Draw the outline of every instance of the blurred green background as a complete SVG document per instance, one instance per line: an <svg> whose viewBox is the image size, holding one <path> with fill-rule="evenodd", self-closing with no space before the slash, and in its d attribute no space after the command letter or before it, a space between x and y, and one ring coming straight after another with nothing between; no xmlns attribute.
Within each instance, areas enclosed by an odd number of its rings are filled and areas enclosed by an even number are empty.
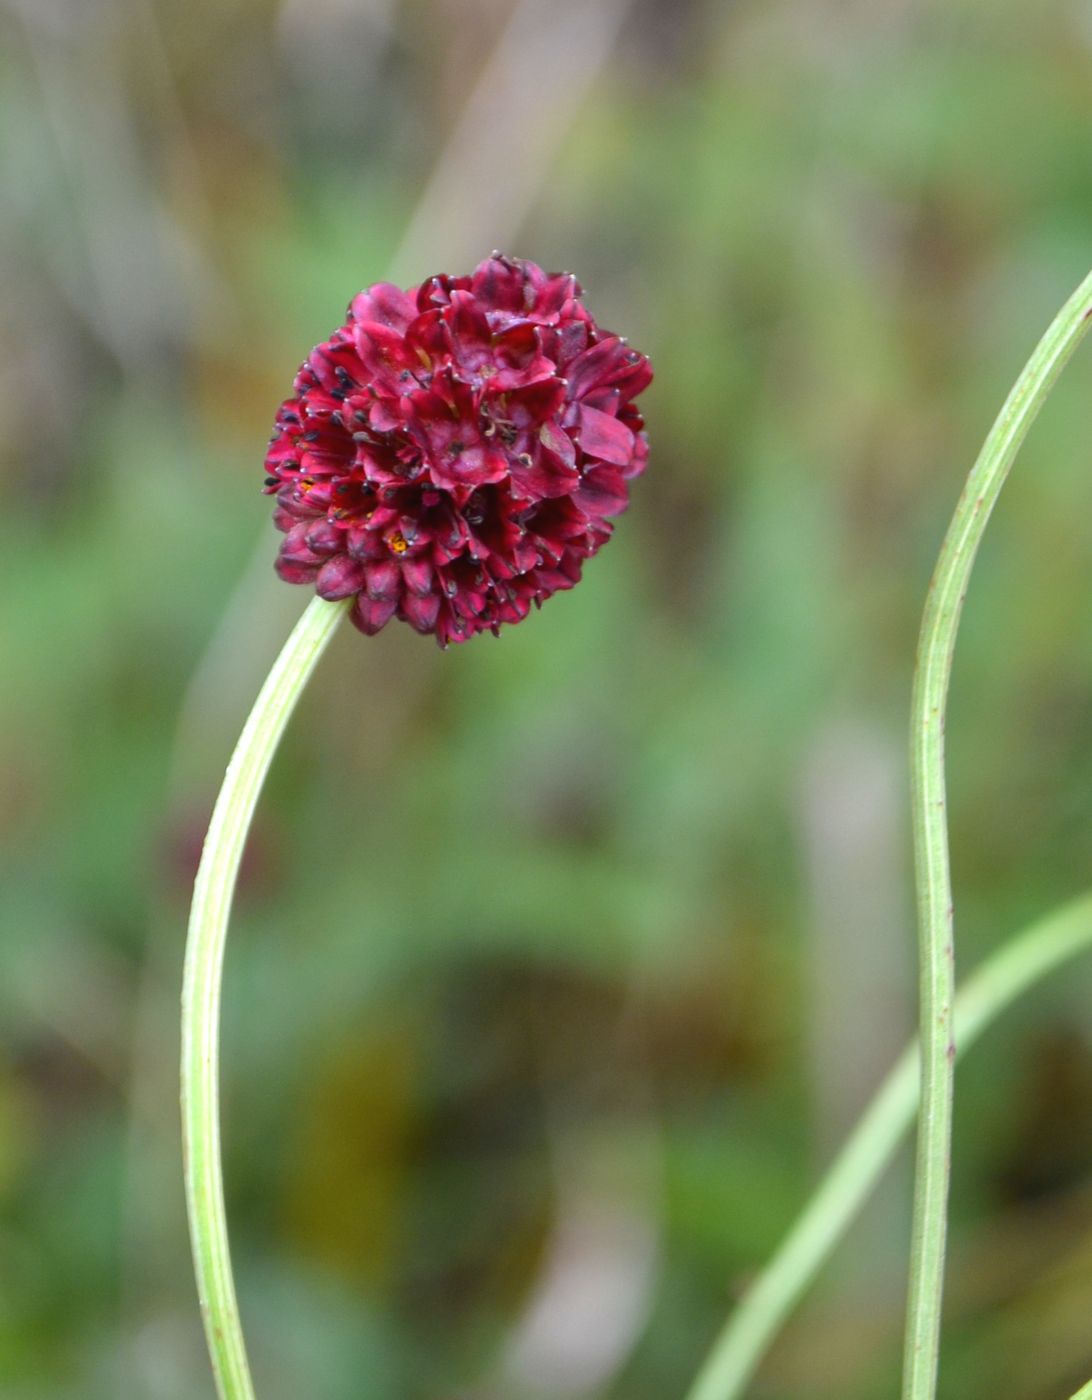
<svg viewBox="0 0 1092 1400"><path fill-rule="evenodd" d="M188 884L224 763L262 678L308 595L273 579L276 538L258 485L272 415L300 360L365 283L467 269L495 246L579 274L594 314L652 356L652 464L614 541L571 592L519 627L444 654L401 625L368 642L345 627L295 716L259 812L228 954L224 1145L239 1287L262 1400L658 1400L682 1394L733 1299L774 1246L911 1027L915 1005L904 738L914 639L931 563L964 474L1025 356L1092 255L1092 7L1087 0L738 0L4 0L0 5L0 570L0 838L0 1394L7 1400L188 1400L212 1394L191 1281L178 1162L176 1024ZM967 610L948 730L960 963L966 970L1031 917L1088 885L1092 834L1092 543L1086 350L1043 412L988 536ZM1092 1374L1092 965L1037 990L960 1069L943 1397L1050 1400ZM910 1198L905 1155L753 1383L755 1400L880 1400L896 1392Z"/></svg>

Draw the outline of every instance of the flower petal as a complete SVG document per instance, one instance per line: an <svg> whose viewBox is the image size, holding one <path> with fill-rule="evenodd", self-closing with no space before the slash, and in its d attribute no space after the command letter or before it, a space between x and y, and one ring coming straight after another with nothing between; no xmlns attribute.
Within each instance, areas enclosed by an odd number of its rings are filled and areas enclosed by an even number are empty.
<svg viewBox="0 0 1092 1400"><path fill-rule="evenodd" d="M422 633L431 632L435 627L442 603L440 593L432 592L422 595L410 592L404 595L401 601L401 614L417 630Z"/></svg>
<svg viewBox="0 0 1092 1400"><path fill-rule="evenodd" d="M520 262L496 254L480 264L473 274L471 280L471 290L476 298L480 299L485 309L513 314L525 315L534 300L534 290L528 282Z"/></svg>
<svg viewBox="0 0 1092 1400"><path fill-rule="evenodd" d="M450 333L452 351L456 362L466 369L477 370L492 359L491 330L481 305L471 293L466 291L456 291L452 293L450 308L443 314Z"/></svg>
<svg viewBox="0 0 1092 1400"><path fill-rule="evenodd" d="M305 539L308 548L317 555L327 556L344 549L346 544L346 535L344 529L340 528L331 521L322 519L312 525L306 534Z"/></svg>
<svg viewBox="0 0 1092 1400"><path fill-rule="evenodd" d="M285 559L281 554L275 562L275 569L278 576L285 582L297 584L309 584L314 582L319 571L319 561L312 564L300 563Z"/></svg>
<svg viewBox="0 0 1092 1400"><path fill-rule="evenodd" d="M609 335L577 356L568 369L569 390L571 399L579 399L598 389L618 387L626 398L632 397L643 390L652 379L652 368L647 358L634 351L619 337Z"/></svg>
<svg viewBox="0 0 1092 1400"><path fill-rule="evenodd" d="M588 455L619 466L627 466L634 456L634 433L617 419L597 409L581 404L580 413L580 447Z"/></svg>
<svg viewBox="0 0 1092 1400"><path fill-rule="evenodd" d="M304 565L321 564L323 560L311 548L308 542L308 536L314 524L313 520L304 520L294 525L287 533L280 550L280 556L283 560Z"/></svg>
<svg viewBox="0 0 1092 1400"><path fill-rule="evenodd" d="M618 515L626 509L628 502L628 494L624 477L616 467L593 467L586 472L580 487L573 496L576 505L591 515L600 517Z"/></svg>
<svg viewBox="0 0 1092 1400"><path fill-rule="evenodd" d="M324 563L316 578L316 590L320 596L332 601L348 597L357 592L364 586L365 578L364 565L347 554L339 554Z"/></svg>
<svg viewBox="0 0 1092 1400"><path fill-rule="evenodd" d="M579 473L557 454L542 448L535 455L527 454L512 462L510 468L513 493L521 499L533 501L568 496L580 481Z"/></svg>
<svg viewBox="0 0 1092 1400"><path fill-rule="evenodd" d="M556 324L561 318L566 308L579 293L579 285L571 274L561 274L556 276L546 278L535 288L536 294L532 313L535 319L545 324Z"/></svg>
<svg viewBox="0 0 1092 1400"><path fill-rule="evenodd" d="M358 353L375 386L387 395L402 395L418 387L413 371L420 368L420 362L407 345L403 336L395 330L378 322L363 322L354 326Z"/></svg>
<svg viewBox="0 0 1092 1400"><path fill-rule="evenodd" d="M540 428L539 437L542 447L567 467L575 466L576 454L574 445L569 435L554 423L548 421Z"/></svg>
<svg viewBox="0 0 1092 1400"><path fill-rule="evenodd" d="M350 619L357 628L367 635L373 635L382 629L394 614L398 604L398 599L372 599L363 594L358 594L350 610Z"/></svg>
<svg viewBox="0 0 1092 1400"><path fill-rule="evenodd" d="M403 578L409 592L420 597L427 595L432 589L434 577L434 568L425 558L405 558L401 564Z"/></svg>
<svg viewBox="0 0 1092 1400"><path fill-rule="evenodd" d="M402 590L402 572L393 560L387 559L368 564L366 568L366 594L372 600L393 598L397 600Z"/></svg>
<svg viewBox="0 0 1092 1400"><path fill-rule="evenodd" d="M378 283L357 295L349 305L349 319L358 322L375 322L392 328L403 333L418 312L414 296L389 283Z"/></svg>

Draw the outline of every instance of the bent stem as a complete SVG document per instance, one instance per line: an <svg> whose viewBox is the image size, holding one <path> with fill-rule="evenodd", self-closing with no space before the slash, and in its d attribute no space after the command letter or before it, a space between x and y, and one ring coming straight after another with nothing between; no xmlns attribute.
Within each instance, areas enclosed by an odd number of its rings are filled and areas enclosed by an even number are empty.
<svg viewBox="0 0 1092 1400"><path fill-rule="evenodd" d="M346 610L347 603L331 603L316 597L299 620L260 691L231 759L211 819L195 883L186 951L182 1007L181 1095L184 1163L188 1217L200 1306L217 1389L221 1400L254 1400L231 1268L224 1203L219 1116L219 1013L223 960L230 910L243 849L261 787L288 720L312 672Z"/></svg>
<svg viewBox="0 0 1092 1400"><path fill-rule="evenodd" d="M919 1101L918 1045L910 1045L887 1076L791 1230L724 1327L685 1400L739 1400L776 1333L867 1200L913 1120ZM954 1023L960 1056L1024 992L1077 954L1092 947L1092 896L1091 892L1034 923L995 954L969 978L954 1002ZM1092 1383L1072 1399L1092 1400Z"/></svg>
<svg viewBox="0 0 1092 1400"><path fill-rule="evenodd" d="M911 729L912 804L919 939L921 1074L922 1084L903 1379L903 1400L933 1400L937 1377L949 1182L954 1048L951 1019L954 976L952 900L945 801L944 722L953 655L962 607L975 557L988 520L1019 447L1055 381L1088 328L1092 314L1092 277L1091 273L1067 301L1036 348L1009 395L968 478L940 552L927 597L921 629L913 694Z"/></svg>

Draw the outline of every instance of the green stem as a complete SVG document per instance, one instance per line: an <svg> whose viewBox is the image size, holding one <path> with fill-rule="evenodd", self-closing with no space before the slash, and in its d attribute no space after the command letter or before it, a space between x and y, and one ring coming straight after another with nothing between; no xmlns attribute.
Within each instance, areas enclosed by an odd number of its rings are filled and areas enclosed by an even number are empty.
<svg viewBox="0 0 1092 1400"><path fill-rule="evenodd" d="M954 978L953 917L945 801L944 722L951 667L959 621L973 563L989 517L1023 439L1061 371L1089 327L1092 308L1091 273L1063 307L1033 353L1005 403L968 478L940 552L924 609L912 703L912 802L919 937L921 1074L922 1079L903 1380L903 1400L933 1400L937 1377L949 1182L954 1048L951 1019Z"/></svg>
<svg viewBox="0 0 1092 1400"><path fill-rule="evenodd" d="M919 1099L917 1044L909 1046L883 1083L786 1238L726 1324L685 1400L738 1400L778 1330L868 1198L914 1118ZM1032 925L991 957L965 984L954 1002L954 1023L961 1056L983 1030L1029 988L1077 954L1092 947L1092 893L1086 895ZM1072 1399L1092 1400L1092 1383Z"/></svg>
<svg viewBox="0 0 1092 1400"><path fill-rule="evenodd" d="M300 618L264 684L235 749L210 822L195 885L187 943L182 1004L181 1098L187 1208L199 1300L214 1374L220 1400L254 1400L232 1275L224 1203L219 1120L219 1011L223 961L229 915L243 849L262 784L291 712L348 605L315 598Z"/></svg>

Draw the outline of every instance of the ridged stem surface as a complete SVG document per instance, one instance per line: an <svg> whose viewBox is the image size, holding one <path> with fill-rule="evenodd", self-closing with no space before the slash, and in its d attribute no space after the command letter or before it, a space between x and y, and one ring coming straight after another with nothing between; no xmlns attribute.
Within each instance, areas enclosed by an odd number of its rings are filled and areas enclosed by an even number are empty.
<svg viewBox="0 0 1092 1400"><path fill-rule="evenodd" d="M911 785L919 943L921 1092L903 1377L903 1400L934 1400L937 1376L947 1221L954 1067L952 1004L954 985L953 917L944 771L944 725L951 669L959 622L974 560L990 516L1019 447L1058 376L1089 327L1092 310L1092 272L1062 308L1032 354L1002 408L971 471L943 543L928 592L919 641L911 716Z"/></svg>
<svg viewBox="0 0 1092 1400"><path fill-rule="evenodd" d="M207 833L195 885L186 950L182 1010L181 1101L187 1210L200 1307L215 1379L220 1400L253 1400L254 1393L240 1320L230 1260L223 1185L219 1107L219 1030L222 970L230 910L246 839L262 784L288 720L312 672L346 610L346 603L331 603L316 597L296 625L261 689L228 766Z"/></svg>
<svg viewBox="0 0 1092 1400"><path fill-rule="evenodd" d="M909 1046L882 1084L785 1239L728 1320L685 1400L739 1400L776 1334L869 1197L913 1121L920 1100L917 1045ZM1092 945L1092 894L1088 894L1030 926L990 958L962 987L953 1005L956 1040L961 1056L988 1026L1031 986ZM1072 1399L1092 1400L1092 1383Z"/></svg>

